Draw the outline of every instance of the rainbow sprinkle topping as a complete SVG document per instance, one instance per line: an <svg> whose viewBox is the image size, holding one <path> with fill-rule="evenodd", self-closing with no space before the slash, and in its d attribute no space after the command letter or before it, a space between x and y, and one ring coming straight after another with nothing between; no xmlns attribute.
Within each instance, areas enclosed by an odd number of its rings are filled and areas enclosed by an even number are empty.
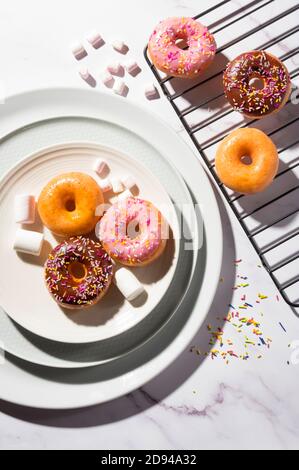
<svg viewBox="0 0 299 470"><path fill-rule="evenodd" d="M204 70L212 61L216 52L216 44L213 36L206 27L192 18L186 17L173 17L160 22L151 35L149 42L149 53L156 66L161 70L170 75L182 77L195 76ZM188 45L186 49L179 48L176 42L182 40Z"/></svg>
<svg viewBox="0 0 299 470"><path fill-rule="evenodd" d="M235 110L249 115L255 117L265 116L277 110L287 98L288 92L290 89L290 78L287 69L278 58L263 51L252 51L240 55L235 59L229 63L223 77L223 81L226 97ZM263 87L256 87L251 81L256 79Z"/></svg>
<svg viewBox="0 0 299 470"><path fill-rule="evenodd" d="M164 237L167 233L167 223L158 209L149 202L139 198L131 197L124 201L111 206L101 219L99 226L99 237L105 248L112 258L124 264L131 265L139 265L150 259L159 250Z"/></svg>
<svg viewBox="0 0 299 470"><path fill-rule="evenodd" d="M90 239L82 237L76 237L63 242L52 250L45 265L45 279L49 291L57 302L61 305L67 307L80 307L94 304L103 292L110 284L113 274L113 267L111 258L105 251L100 243L97 243ZM85 272L85 274L81 279L77 279L72 271L73 265L80 265Z"/></svg>

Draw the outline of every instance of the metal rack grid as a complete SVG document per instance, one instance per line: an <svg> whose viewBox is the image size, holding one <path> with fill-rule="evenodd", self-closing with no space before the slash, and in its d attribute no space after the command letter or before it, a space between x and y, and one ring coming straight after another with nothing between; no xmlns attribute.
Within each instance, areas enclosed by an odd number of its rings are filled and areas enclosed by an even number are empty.
<svg viewBox="0 0 299 470"><path fill-rule="evenodd" d="M294 308L299 306L298 288L299 284L299 252L298 248L299 228L299 195L299 180L295 170L299 168L299 157L293 155L299 143L299 101L295 85L292 96L298 102L297 109L291 97L286 105L275 117L270 116L261 120L250 120L243 117L241 122L223 124L227 118L239 115L227 104L220 82L226 63L240 53L248 50L257 49L270 50L278 48L283 50L290 37L298 43L299 35L298 17L299 3L273 15L273 6L278 0L255 0L236 10L229 0L224 0L194 17L194 19L208 18L204 22L214 35L218 44L217 33L229 38L227 42L218 48L214 63L204 75L195 80L184 80L171 77L159 72L152 63L145 48L145 57L163 92L168 99L222 193L241 225L250 241L285 301ZM281 163L274 184L276 192L271 189L264 192L262 196L248 196L233 193L224 186L217 175L213 158L215 147L232 129L239 127L247 127L252 125L265 131L275 142L278 148ZM282 54L276 53L289 69L293 85L299 74L299 46ZM251 19L254 25L254 15L262 13L262 22L243 32L243 22ZM230 27L241 26L241 34L230 39L229 34ZM252 45L252 41L258 40L259 33L268 41ZM205 140L200 134L210 128L209 138ZM229 7L233 10L223 15L222 7ZM208 15L216 16L216 21L209 24ZM225 55L231 48L234 55L228 59ZM281 280L279 273L287 273L288 278ZM260 222L258 226L253 227L252 220ZM251 43L247 46L241 43L245 40ZM282 26L281 21L287 21L287 26ZM286 255L286 247L292 251ZM290 294L290 287L296 293ZM269 214L274 215L270 221ZM274 255L274 262L270 255Z"/></svg>

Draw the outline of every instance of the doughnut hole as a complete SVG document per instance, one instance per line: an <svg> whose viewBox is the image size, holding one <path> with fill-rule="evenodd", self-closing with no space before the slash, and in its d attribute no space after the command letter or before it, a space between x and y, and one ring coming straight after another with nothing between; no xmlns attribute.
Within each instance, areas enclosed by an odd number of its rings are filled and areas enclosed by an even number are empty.
<svg viewBox="0 0 299 470"><path fill-rule="evenodd" d="M126 228L126 235L132 240L133 240L140 236L141 232L141 230L139 222L137 220L133 220L129 222L128 221Z"/></svg>
<svg viewBox="0 0 299 470"><path fill-rule="evenodd" d="M251 78L250 76L249 83L248 81L250 87L255 90L259 91L265 88L265 83L264 79L260 76L252 76Z"/></svg>
<svg viewBox="0 0 299 470"><path fill-rule="evenodd" d="M242 155L240 159L243 164L246 165L251 165L253 162L252 157L249 155Z"/></svg>
<svg viewBox="0 0 299 470"><path fill-rule="evenodd" d="M76 209L76 203L74 198L68 198L65 202L65 207L66 211L70 212L74 212Z"/></svg>
<svg viewBox="0 0 299 470"><path fill-rule="evenodd" d="M73 261L75 262L70 263L69 268L69 272L75 282L81 282L86 278L87 274L87 270L86 265L78 261Z"/></svg>
<svg viewBox="0 0 299 470"><path fill-rule="evenodd" d="M184 50L188 49L189 45L188 46L188 41L186 36L181 36L176 39L175 44L178 48Z"/></svg>
<svg viewBox="0 0 299 470"><path fill-rule="evenodd" d="M239 172L240 170L242 175L245 172L251 172L251 168L249 167L253 166L254 160L254 153L248 145L247 143L243 143L240 147L236 153L235 157L235 161L236 165L238 162Z"/></svg>

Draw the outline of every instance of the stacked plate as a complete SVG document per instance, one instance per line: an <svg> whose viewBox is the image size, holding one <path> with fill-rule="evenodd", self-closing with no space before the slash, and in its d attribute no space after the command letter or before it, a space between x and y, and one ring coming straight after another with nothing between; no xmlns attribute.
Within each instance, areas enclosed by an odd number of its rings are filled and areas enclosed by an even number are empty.
<svg viewBox="0 0 299 470"><path fill-rule="evenodd" d="M9 98L0 111L0 218L1 222L0 241L0 342L5 352L5 362L0 368L0 398L31 407L52 408L74 408L105 402L127 393L144 384L168 366L186 347L203 321L214 295L218 283L222 252L222 231L216 202L210 183L192 151L163 123L136 106L112 96L96 92L73 89L53 89L27 93ZM162 257L149 267L135 269L134 273L145 286L146 293L138 302L128 303L113 286L98 305L86 310L66 313L59 308L47 293L43 278L43 265L50 250L57 242L51 233L40 226L34 228L45 232L45 246L39 258L16 254L12 248L16 227L13 218L13 202L16 194L27 192L37 194L51 177L70 171L82 171L95 177L92 168L97 158L104 158L115 176L130 174L137 180L141 198L152 201L163 213L171 226L171 238Z"/></svg>

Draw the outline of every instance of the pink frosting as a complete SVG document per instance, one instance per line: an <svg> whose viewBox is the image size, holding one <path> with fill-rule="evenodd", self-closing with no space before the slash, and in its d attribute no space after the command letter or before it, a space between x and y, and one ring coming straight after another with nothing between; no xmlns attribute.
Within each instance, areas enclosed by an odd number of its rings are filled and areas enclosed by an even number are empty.
<svg viewBox="0 0 299 470"><path fill-rule="evenodd" d="M197 21L187 17L173 17L160 22L151 35L148 46L150 55L157 68L171 75L182 76L194 76L200 73L210 65L216 53L216 44L213 35L209 32L207 28ZM177 39L184 39L187 43L188 49L183 50L176 45Z"/></svg>
<svg viewBox="0 0 299 470"><path fill-rule="evenodd" d="M99 229L99 238L109 255L121 263L132 265L142 264L154 255L161 245L162 235L162 216L159 210L153 206L150 202L137 198L130 197L124 201L118 203L114 205L105 213L100 222Z"/></svg>

